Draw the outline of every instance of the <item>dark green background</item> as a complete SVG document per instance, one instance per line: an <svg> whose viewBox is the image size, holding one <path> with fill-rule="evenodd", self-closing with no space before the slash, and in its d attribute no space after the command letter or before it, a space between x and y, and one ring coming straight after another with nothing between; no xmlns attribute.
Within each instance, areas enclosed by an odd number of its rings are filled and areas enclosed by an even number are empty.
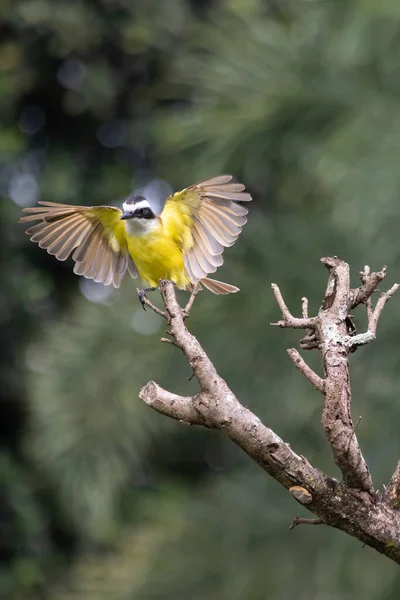
<svg viewBox="0 0 400 600"><path fill-rule="evenodd" d="M189 325L239 398L300 453L331 476L338 476L320 424L321 398L292 366L285 349L297 343L300 335L268 327L278 316L269 285L278 282L293 312L299 313L301 296L308 295L312 314L317 311L328 276L318 259L334 253L351 263L354 286L363 265L388 266L388 286L400 278L400 3L396 0L167 0L3 0L0 6L0 159L2 296L0 305L2 426L3 433L0 550L5 563L0 591L5 598L59 600L334 600L339 599L396 600L400 593L400 573L395 564L340 532L322 527L288 530L292 518L300 509L291 496L221 435L175 423L147 409L138 398L139 388L151 378L177 393L195 393L196 381L187 382L189 367L176 350L158 343L164 327L157 316L142 311L130 280L116 293L73 276L71 263L60 263L30 243L18 221L22 205L34 205L38 199L87 204L118 202L133 189L158 181L161 196L207 177L230 171L247 185L254 197L249 220L237 245L226 252L226 263L217 276L241 287L241 293L224 299L202 292L197 301ZM387 482L399 456L400 304L396 296L382 316L377 342L352 354L353 415L364 417L356 431L378 488ZM365 316L360 308L355 316L360 331L365 327ZM310 353L306 358L319 371L319 357Z"/></svg>

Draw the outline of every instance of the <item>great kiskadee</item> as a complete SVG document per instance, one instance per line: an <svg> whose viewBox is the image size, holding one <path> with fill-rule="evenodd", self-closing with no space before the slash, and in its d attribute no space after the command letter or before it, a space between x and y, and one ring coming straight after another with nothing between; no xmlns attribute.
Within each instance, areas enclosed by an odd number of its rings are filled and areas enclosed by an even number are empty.
<svg viewBox="0 0 400 600"><path fill-rule="evenodd" d="M85 207L42 201L38 203L43 207L24 208L24 212L31 214L21 218L20 222L40 221L26 231L31 240L61 261L67 260L71 253L75 262L74 273L118 288L127 270L133 279L139 275L143 282L151 288L157 288L160 279L172 280L179 289L190 290L199 282L214 294L226 294L239 291L235 286L208 278L223 262L223 249L234 244L246 222L247 209L236 202L250 202L251 197L243 184L231 182L233 176L221 175L196 184L172 195L168 198L160 215L155 215L148 201L141 195L131 195L122 203L122 209L108 206Z"/></svg>

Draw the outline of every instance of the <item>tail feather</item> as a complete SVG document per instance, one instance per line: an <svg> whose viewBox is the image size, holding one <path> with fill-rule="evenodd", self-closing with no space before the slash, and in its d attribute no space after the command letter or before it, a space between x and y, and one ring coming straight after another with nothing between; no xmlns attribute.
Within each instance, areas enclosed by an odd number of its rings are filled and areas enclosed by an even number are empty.
<svg viewBox="0 0 400 600"><path fill-rule="evenodd" d="M202 279L201 280L201 284L206 288L213 293L217 295L226 295L231 293L235 293L239 291L239 288L230 284L218 281L207 277Z"/></svg>

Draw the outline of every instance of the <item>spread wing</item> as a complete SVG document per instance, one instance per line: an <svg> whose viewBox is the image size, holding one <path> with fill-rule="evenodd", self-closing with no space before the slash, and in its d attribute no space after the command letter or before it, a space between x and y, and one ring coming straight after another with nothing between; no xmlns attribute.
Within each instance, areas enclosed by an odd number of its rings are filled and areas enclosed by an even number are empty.
<svg viewBox="0 0 400 600"><path fill-rule="evenodd" d="M221 175L196 184L172 195L166 201L161 217L164 227L170 235L176 237L183 250L185 268L192 283L197 282L216 270L223 262L223 249L234 244L247 220L246 216L248 210L236 202L246 202L252 199L249 193L244 191L245 187L242 183L231 183L232 175Z"/></svg>
<svg viewBox="0 0 400 600"><path fill-rule="evenodd" d="M119 208L105 206L93 207L73 206L42 201L38 203L43 207L24 208L24 212L30 214L21 218L20 222L40 221L25 231L32 241L38 243L41 248L45 248L49 254L55 255L58 260L65 261L73 252L72 257L75 262L74 272L87 278L118 288L127 269L132 278L137 278L137 269L128 251L126 240L126 225L120 218L122 212Z"/></svg>

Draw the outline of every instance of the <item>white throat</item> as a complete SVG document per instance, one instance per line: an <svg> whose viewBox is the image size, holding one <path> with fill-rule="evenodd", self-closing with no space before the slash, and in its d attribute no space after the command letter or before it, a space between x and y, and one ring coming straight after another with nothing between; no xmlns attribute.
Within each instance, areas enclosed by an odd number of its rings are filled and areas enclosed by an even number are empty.
<svg viewBox="0 0 400 600"><path fill-rule="evenodd" d="M157 217L152 219L136 218L132 218L125 221L127 229L129 234L135 237L139 237L150 233L156 229L159 221Z"/></svg>

